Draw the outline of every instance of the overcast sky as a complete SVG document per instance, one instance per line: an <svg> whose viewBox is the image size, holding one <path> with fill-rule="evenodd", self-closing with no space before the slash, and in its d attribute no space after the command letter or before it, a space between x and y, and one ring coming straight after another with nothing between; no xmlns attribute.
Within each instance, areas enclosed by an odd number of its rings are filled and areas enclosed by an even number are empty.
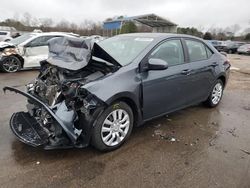
<svg viewBox="0 0 250 188"><path fill-rule="evenodd" d="M192 26L200 28L221 27L226 27L235 24L239 24L242 29L245 28L250 27L250 0L1 0L0 5L0 20L19 16L20 17L26 12L38 18L42 18L49 17L56 21L64 19L78 23L79 23L85 19L96 21L102 21L109 17L120 15L133 16L143 14L154 13L170 20L178 24L179 26L184 27Z"/></svg>

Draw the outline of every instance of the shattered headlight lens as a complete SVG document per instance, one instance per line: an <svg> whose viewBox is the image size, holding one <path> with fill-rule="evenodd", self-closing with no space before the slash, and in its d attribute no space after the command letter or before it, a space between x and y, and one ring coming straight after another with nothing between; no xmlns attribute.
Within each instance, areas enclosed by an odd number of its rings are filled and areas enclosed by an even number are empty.
<svg viewBox="0 0 250 188"><path fill-rule="evenodd" d="M2 56L9 56L14 54L18 54L17 49L15 48L8 48L4 49L4 50L1 55Z"/></svg>

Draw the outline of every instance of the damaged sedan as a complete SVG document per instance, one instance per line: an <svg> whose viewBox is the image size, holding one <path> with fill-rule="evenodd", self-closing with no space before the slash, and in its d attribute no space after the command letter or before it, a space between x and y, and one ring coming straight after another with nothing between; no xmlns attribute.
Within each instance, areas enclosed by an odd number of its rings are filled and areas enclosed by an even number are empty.
<svg viewBox="0 0 250 188"><path fill-rule="evenodd" d="M32 68L36 68L40 66L39 62L42 60L46 59L48 56L48 40L49 40L56 37L75 37L78 35L74 35L69 33L53 32L37 33L33 32L35 33L27 33L22 35L7 42L0 42L0 70L7 73L11 73L16 72L22 69Z"/></svg>
<svg viewBox="0 0 250 188"><path fill-rule="evenodd" d="M129 137L134 126L138 126L149 120L198 103L203 102L210 107L216 107L221 100L228 78L230 65L226 57L220 54L214 47L200 39L191 36L185 35L150 33L137 33L120 35L92 44L90 40L67 38L57 38L49 41L49 55L48 59L40 62L42 68L37 78L27 85L26 93L13 87L5 87L4 91L12 91L27 97L27 112L17 112L12 115L10 122L11 129L19 140L29 145L46 149L69 148L83 148L91 144L97 149L103 151L109 151L119 148Z"/></svg>

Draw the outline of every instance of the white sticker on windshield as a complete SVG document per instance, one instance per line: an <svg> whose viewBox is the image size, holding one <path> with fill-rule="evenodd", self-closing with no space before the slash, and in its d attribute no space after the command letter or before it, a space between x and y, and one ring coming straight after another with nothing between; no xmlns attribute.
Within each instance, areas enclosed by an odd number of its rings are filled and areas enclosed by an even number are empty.
<svg viewBox="0 0 250 188"><path fill-rule="evenodd" d="M138 41L150 42L153 41L153 38L136 38L133 40Z"/></svg>

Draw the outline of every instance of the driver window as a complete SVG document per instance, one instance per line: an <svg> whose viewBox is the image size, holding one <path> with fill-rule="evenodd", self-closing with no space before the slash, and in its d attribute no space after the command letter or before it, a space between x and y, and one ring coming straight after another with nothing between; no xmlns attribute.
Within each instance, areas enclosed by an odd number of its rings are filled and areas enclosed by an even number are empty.
<svg viewBox="0 0 250 188"><path fill-rule="evenodd" d="M184 62L184 55L182 45L180 40L176 39L177 40L170 40L165 42L156 48L152 53L149 58L154 58L161 59L167 62L169 66L175 66L173 65L183 64Z"/></svg>
<svg viewBox="0 0 250 188"><path fill-rule="evenodd" d="M48 40L49 40L54 37L56 36L41 36L43 37L38 37L31 41L29 45L33 47L40 46L44 46L48 45Z"/></svg>

